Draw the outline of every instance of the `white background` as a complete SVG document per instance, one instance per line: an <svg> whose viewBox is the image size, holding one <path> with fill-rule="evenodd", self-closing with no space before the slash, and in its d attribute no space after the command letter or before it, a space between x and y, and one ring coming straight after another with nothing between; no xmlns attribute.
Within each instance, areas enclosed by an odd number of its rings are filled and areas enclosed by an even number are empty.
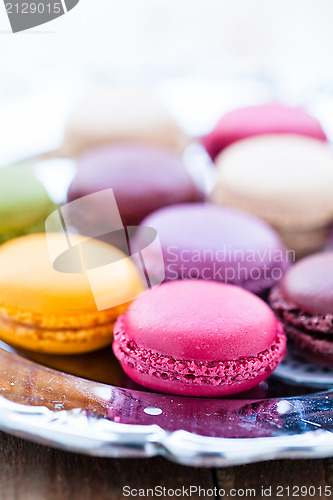
<svg viewBox="0 0 333 500"><path fill-rule="evenodd" d="M223 109L247 102L247 96L240 98L243 89L233 96L228 86L223 90L213 86L204 92L201 80L216 75L226 75L231 72L244 78L243 73L251 71L262 76L273 73L302 105L303 93L307 94L309 88L333 89L333 0L80 0L79 4L66 15L44 25L22 33L12 34L2 1L0 4L0 138L0 162L16 159L36 152L55 147L61 139L61 131L70 106L94 80L123 79L145 80L149 74L176 75L188 68L195 72L197 79L190 88L186 82L178 103L188 106L187 124L195 123L198 114L204 119L207 128L220 113L219 98ZM247 85L248 92L262 92L262 98L266 98L265 89L254 89ZM167 96L172 107L172 93L169 87ZM192 125L192 133L199 132L199 127ZM202 100L208 95L212 98L209 103ZM214 104L217 112L208 115Z"/></svg>
<svg viewBox="0 0 333 500"><path fill-rule="evenodd" d="M5 32L10 29L3 4L0 8L0 43L2 64L7 64L12 58L24 73L37 61L47 60L74 61L97 61L119 63L126 65L171 63L178 59L206 56L224 57L229 56L284 65L285 69L306 70L309 75L315 70L323 70L322 64L332 64L333 37L332 32L333 4L330 0L99 0L80 0L79 4L65 16L27 32L13 35Z"/></svg>

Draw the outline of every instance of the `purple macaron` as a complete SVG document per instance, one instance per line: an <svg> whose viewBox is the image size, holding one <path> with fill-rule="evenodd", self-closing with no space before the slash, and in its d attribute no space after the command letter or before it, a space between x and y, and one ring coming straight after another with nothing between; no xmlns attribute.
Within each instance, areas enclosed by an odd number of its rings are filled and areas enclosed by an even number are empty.
<svg viewBox="0 0 333 500"><path fill-rule="evenodd" d="M79 158L77 162L77 173L69 188L68 195L69 202L93 193L112 188L114 193L120 214L124 226L135 226L140 223L142 219L152 212L164 206L181 203L201 201L203 197L202 193L196 186L186 169L181 156L175 153L152 146L133 144L119 144L104 146L91 150ZM102 217L109 217L108 208L101 196L101 207L94 207L94 213L80 214L82 220L78 217L77 225L83 227L89 222L96 216L100 225Z"/></svg>
<svg viewBox="0 0 333 500"><path fill-rule="evenodd" d="M289 269L279 284L271 291L270 302L277 315L282 319L290 344L294 351L306 359L324 366L333 367L333 252L324 252L309 256L299 261Z"/></svg>
<svg viewBox="0 0 333 500"><path fill-rule="evenodd" d="M258 294L262 294L278 282L288 267L291 259L291 252L286 250L277 234L268 224L253 216L235 209L218 206L208 203L192 203L163 208L153 213L142 222L142 226L150 226L156 230L159 238L164 259L166 281L181 279L198 279L211 280L238 285ZM156 248L146 249L145 260L151 269L159 261ZM144 231L139 228L136 237L136 245L144 248ZM157 276L161 273L161 269L156 269Z"/></svg>

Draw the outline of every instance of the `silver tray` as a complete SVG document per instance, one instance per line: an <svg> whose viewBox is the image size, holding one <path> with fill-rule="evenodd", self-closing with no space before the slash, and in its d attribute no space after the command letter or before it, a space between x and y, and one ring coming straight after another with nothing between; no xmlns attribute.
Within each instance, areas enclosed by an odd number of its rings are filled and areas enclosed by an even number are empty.
<svg viewBox="0 0 333 500"><path fill-rule="evenodd" d="M85 355L65 357L17 352L0 342L0 430L50 446L97 456L116 457L145 457L160 455L182 464L196 466L228 466L259 461L287 458L316 458L333 456L333 388L333 373L324 373L313 367L292 359L283 363L269 380L253 390L234 399L214 399L179 397L148 392L133 384L122 372L110 349ZM42 163L37 166L38 174L57 202L63 200L63 194L74 173L73 166L69 161L55 159L48 161L47 169ZM322 111L328 109L327 102L333 103L333 92L311 98L308 104L326 122L328 135L333 138L333 126ZM240 95L256 94L245 78L237 92L231 78L228 90L234 89L233 103L239 103ZM195 127L195 117L188 112L188 120L183 119L183 126L192 123L192 134L204 133L217 117ZM255 84L266 99L271 95L272 86L265 83L266 93L262 91L263 82L257 80ZM218 84L212 102L212 109L217 110L214 100L217 95L225 95ZM187 159L194 168L193 158L200 158L195 149ZM163 85L159 89L161 97L169 97ZM219 113L232 105L221 102ZM209 188L209 176L199 180ZM34 151L26 150L20 154L32 155ZM249 103L257 99L248 95ZM179 91L178 102L183 102ZM188 88L187 84L176 88ZM166 98L171 107L174 103ZM45 143L45 150L51 146Z"/></svg>
<svg viewBox="0 0 333 500"><path fill-rule="evenodd" d="M67 357L51 357L36 355L39 362L28 360L25 353L17 353L3 344L0 349L1 376L0 427L3 431L50 446L97 456L114 457L146 457L160 455L186 465L199 466L228 466L266 460L286 458L315 458L333 456L333 391L289 397L260 397L260 393L268 395L278 391L306 391L298 386L287 386L283 382L272 379L238 399L211 399L180 397L146 392L138 388L125 387L131 384L111 358L111 349L106 349L95 354ZM107 364L114 367L107 374L123 387L103 383L69 374L42 365L51 359L53 365L64 368L71 366L71 371L99 379Z"/></svg>

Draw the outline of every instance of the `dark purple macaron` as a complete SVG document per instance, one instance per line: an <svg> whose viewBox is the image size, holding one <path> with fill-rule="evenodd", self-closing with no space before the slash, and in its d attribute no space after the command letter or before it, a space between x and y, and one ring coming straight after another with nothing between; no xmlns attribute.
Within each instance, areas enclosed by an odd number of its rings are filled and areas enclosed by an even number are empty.
<svg viewBox="0 0 333 500"><path fill-rule="evenodd" d="M166 281L181 279L197 279L212 280L239 285L257 294L261 294L278 282L289 265L289 259L292 252L287 251L276 233L268 224L253 216L235 209L223 207L207 203L177 205L161 209L153 213L143 221L142 225L154 228L157 232L160 241L164 259ZM148 247L144 240L145 234L139 227L135 241L139 248L147 247L145 252L145 261L151 269L158 262L157 247ZM160 276L161 270L156 268L156 274Z"/></svg>
<svg viewBox="0 0 333 500"><path fill-rule="evenodd" d="M333 252L324 252L312 255L299 261L288 270L279 285L274 288L270 295L270 302L277 315L282 319L290 344L295 351L306 359L324 366L333 367Z"/></svg>
<svg viewBox="0 0 333 500"><path fill-rule="evenodd" d="M113 189L122 221L124 225L138 225L142 219L155 210L168 205L199 201L203 199L203 195L193 182L185 167L181 157L175 153L151 146L132 144L120 144L100 147L90 151L79 158L77 163L78 171L68 191L68 202L96 192L111 188ZM108 216L108 207L103 206L96 210L96 217ZM89 225L94 216L93 212L88 214L82 214L82 224L84 228L85 217L89 217Z"/></svg>

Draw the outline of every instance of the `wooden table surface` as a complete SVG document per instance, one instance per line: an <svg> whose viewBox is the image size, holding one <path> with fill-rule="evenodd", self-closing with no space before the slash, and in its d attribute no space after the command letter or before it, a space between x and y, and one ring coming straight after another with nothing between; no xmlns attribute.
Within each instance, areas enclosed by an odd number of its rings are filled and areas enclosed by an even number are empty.
<svg viewBox="0 0 333 500"><path fill-rule="evenodd" d="M232 489L255 489L256 493L252 498L262 498L261 489L272 487L271 498L291 498L286 489L279 497L276 496L277 486L314 486L316 490L314 495L301 496L300 491L298 498L330 498L324 495L325 486L333 486L333 459L319 460L290 461L284 460L220 469L211 469L184 467L168 461L160 457L148 459L111 459L97 458L59 451L41 446L4 434L0 433L1 452L0 457L0 500L113 500L126 498L123 494L123 486L138 489L159 486L175 489L185 487L196 486L207 489L217 487L222 488L228 493ZM215 498L200 496L194 493L190 498ZM244 498L246 494L241 493L234 498ZM320 485L323 491L320 495Z"/></svg>

